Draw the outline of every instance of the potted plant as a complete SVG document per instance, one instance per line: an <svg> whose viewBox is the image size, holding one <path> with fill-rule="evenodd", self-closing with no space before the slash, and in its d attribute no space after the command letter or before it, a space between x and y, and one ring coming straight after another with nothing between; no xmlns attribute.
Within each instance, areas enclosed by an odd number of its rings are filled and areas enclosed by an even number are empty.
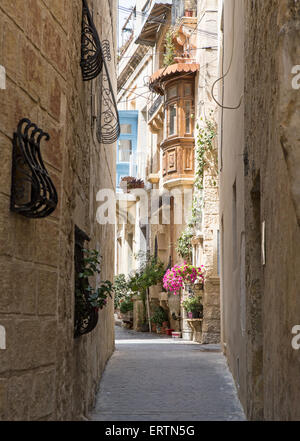
<svg viewBox="0 0 300 441"><path fill-rule="evenodd" d="M164 276L163 281L163 285L166 290L176 295L178 295L181 289L190 285L198 284L203 285L204 281L204 266L198 267L185 262L181 265L176 265L170 269L168 269Z"/></svg>
<svg viewBox="0 0 300 441"><path fill-rule="evenodd" d="M98 251L94 249L93 250L83 249L83 254L84 254L80 273L76 274L75 285L75 302L74 331L74 336L78 337L84 333L90 332L97 323L98 319L98 310L103 308L107 305L108 299L112 297L114 290L113 284L108 280L102 281L94 288L90 283L89 277L93 277L97 274L100 274L101 257ZM93 327L91 323L88 322L93 321Z"/></svg>
<svg viewBox="0 0 300 441"><path fill-rule="evenodd" d="M193 17L193 10L191 9L186 9L185 12L185 17Z"/></svg>
<svg viewBox="0 0 300 441"><path fill-rule="evenodd" d="M188 314L188 318L202 318L203 316L203 306L201 302L201 297L189 296L182 301L182 306L184 307Z"/></svg>
<svg viewBox="0 0 300 441"><path fill-rule="evenodd" d="M129 193L127 192L131 189L140 188L144 188L144 180L129 176L128 176L121 178L120 186L123 190L124 192Z"/></svg>
<svg viewBox="0 0 300 441"><path fill-rule="evenodd" d="M154 323L156 327L156 331L157 333L161 333L161 330L164 322L166 322L168 317L166 312L162 307L158 306L157 308L156 306L154 313L151 318L151 323Z"/></svg>

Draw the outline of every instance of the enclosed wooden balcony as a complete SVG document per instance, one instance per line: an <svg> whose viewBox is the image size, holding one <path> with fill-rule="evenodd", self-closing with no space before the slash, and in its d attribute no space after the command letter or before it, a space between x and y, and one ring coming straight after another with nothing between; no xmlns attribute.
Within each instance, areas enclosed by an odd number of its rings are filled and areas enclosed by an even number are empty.
<svg viewBox="0 0 300 441"><path fill-rule="evenodd" d="M154 73L150 80L150 88L157 93L164 96L164 100L163 119L161 120L161 130L163 130L163 139L160 146L163 151L163 155L162 172L165 186L169 187L193 185L194 179L194 148L195 144L194 139L194 98L195 94L194 87L194 78L199 66L197 63L177 63L162 69ZM158 131L160 126L155 123Z"/></svg>

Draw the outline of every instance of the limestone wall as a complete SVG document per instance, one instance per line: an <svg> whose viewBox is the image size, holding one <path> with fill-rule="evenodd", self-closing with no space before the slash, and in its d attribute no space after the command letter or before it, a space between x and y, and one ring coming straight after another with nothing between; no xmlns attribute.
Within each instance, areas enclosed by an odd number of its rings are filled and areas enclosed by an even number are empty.
<svg viewBox="0 0 300 441"><path fill-rule="evenodd" d="M101 187L115 188L115 145L98 145L95 140L90 96L99 89L97 81L83 83L80 66L82 0L2 0L0 6L0 64L6 68L6 90L0 90L0 142L2 155L0 181L0 262L2 286L0 294L0 324L6 327L7 349L0 351L0 419L19 420L52 420L79 419L86 415L93 402L99 379L108 358L113 350L113 302L101 312L98 325L92 333L75 340L73 336L74 304L74 229L75 223L91 237L90 247L98 249L103 257L101 279L112 279L114 266L114 227L96 225L96 193ZM49 218L35 220L24 218L9 211L11 168L12 137L19 120L26 116L50 133L51 139L42 149L46 165L58 191L59 206ZM115 87L116 0L89 0L101 39L109 39L113 57L109 65L112 80Z"/></svg>
<svg viewBox="0 0 300 441"><path fill-rule="evenodd" d="M220 182L220 240L221 262L221 332L223 348L228 360L229 366L234 377L239 395L243 405L245 405L246 393L247 388L246 383L247 370L246 363L246 301L245 278L245 238L244 215L244 164L243 160L244 138L244 99L237 109L220 108L219 115L219 158ZM237 107L244 90L244 2L237 3L235 0L219 1L219 32L222 37L219 52L219 78L228 71L223 83L219 81L219 102L226 107ZM231 66L230 60L232 56Z"/></svg>
<svg viewBox="0 0 300 441"><path fill-rule="evenodd" d="M214 141L214 152L208 152L205 156L205 164L203 178L203 191L194 187L195 198L199 201L203 198L201 214L198 215L197 222L201 227L201 232L196 230L196 234L193 240L194 244L194 265L204 265L206 272L205 287L203 299L204 312L202 331L202 343L220 343L220 286L218 268L218 252L219 216L219 190L217 157L218 153L218 147L217 136ZM200 72L196 78L196 121L201 128L206 127L205 120L215 121L216 125L218 121L218 109L211 95L211 89L214 82L217 78L218 70L217 30L218 12L218 5L216 0L198 0L198 26L201 31L198 36L196 59L200 66ZM195 136L195 149L197 149L197 130Z"/></svg>
<svg viewBox="0 0 300 441"><path fill-rule="evenodd" d="M297 183L298 179L299 121L300 92L292 87L292 68L299 58L299 30L300 8L296 3L288 0L276 1L271 0L235 2L225 0L223 18L224 39L221 51L224 74L230 68L224 82L224 94L223 105L235 107L243 96L239 109L223 109L220 129L222 133L220 159L221 173L220 186L221 190L222 308L222 338L229 364L237 385L240 398L249 419L258 420L300 420L299 405L299 378L296 374L299 368L299 353L291 347L293 325L299 324L299 291L300 281L298 268L300 264ZM232 48L233 56L230 67Z"/></svg>
<svg viewBox="0 0 300 441"><path fill-rule="evenodd" d="M299 368L299 354L291 347L292 327L299 323L300 252L298 246L300 237L299 222L299 120L300 93L292 87L292 71L294 64L299 64L299 54L300 4L292 1L266 1L246 2L245 29L246 74L245 81L245 131L246 137L245 150L249 164L245 180L245 209L246 241L246 266L247 312L248 326L251 331L248 343L248 352L252 350L252 368L254 375L250 391L256 399L251 406L248 398L248 411L251 417L261 408L261 418L280 420L300 419L299 397L300 385L299 376L294 374ZM262 252L257 242L261 239L262 222L265 222L265 265L263 265Z"/></svg>

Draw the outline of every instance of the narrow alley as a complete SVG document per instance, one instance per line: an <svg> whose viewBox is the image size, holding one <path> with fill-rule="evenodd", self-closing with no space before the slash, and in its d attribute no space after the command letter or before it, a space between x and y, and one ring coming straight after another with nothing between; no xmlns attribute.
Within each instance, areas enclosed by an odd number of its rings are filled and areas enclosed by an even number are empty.
<svg viewBox="0 0 300 441"><path fill-rule="evenodd" d="M245 418L237 396L232 378L220 349L219 345L202 345L189 342L146 333L140 333L116 326L116 350L107 365L101 382L94 410L90 415L90 419L96 421L241 421Z"/></svg>
<svg viewBox="0 0 300 441"><path fill-rule="evenodd" d="M97 421L97 436L129 435L132 428L152 427L163 426L176 428L165 436L202 436L203 421L243 422L300 421L300 9L299 0L0 0L0 366L0 421L57 421L76 422ZM195 433L176 433L177 427L189 427L190 420ZM113 432L119 420L120 433Z"/></svg>

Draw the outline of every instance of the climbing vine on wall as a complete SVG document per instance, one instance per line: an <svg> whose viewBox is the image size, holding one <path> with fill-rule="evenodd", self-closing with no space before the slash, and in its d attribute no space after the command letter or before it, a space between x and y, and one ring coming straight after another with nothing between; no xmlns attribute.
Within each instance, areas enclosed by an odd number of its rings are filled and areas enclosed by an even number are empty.
<svg viewBox="0 0 300 441"><path fill-rule="evenodd" d="M163 62L164 67L166 67L173 64L174 63L175 51L175 47L173 41L173 33L171 29L169 29L165 37L165 53L164 57Z"/></svg>
<svg viewBox="0 0 300 441"><path fill-rule="evenodd" d="M217 128L216 123L212 117L212 112L210 112L209 118L205 118L203 127L197 122L196 126L198 133L196 140L196 174L195 187L199 190L203 190L204 178L204 172L206 165L208 165L209 158L208 157L210 153L214 168L218 167L217 166L217 161L216 150L214 144L214 140L217 134ZM216 186L216 180L214 180L212 185ZM201 122L203 119L201 116Z"/></svg>
<svg viewBox="0 0 300 441"><path fill-rule="evenodd" d="M177 241L176 247L176 251L178 255L184 259L186 261L190 263L192 260L192 242L191 242L193 235L193 231L190 225L188 225L184 231L181 234Z"/></svg>
<svg viewBox="0 0 300 441"><path fill-rule="evenodd" d="M217 151L214 140L215 140L217 133L217 126L213 116L213 112L211 111L208 117L203 120L201 117L202 124L197 123L196 125L197 131L195 157L196 164L195 179L195 192L192 205L192 215L187 226L183 231L177 242L176 250L179 256L188 261L191 261L192 251L192 239L194 230L201 229L202 225L203 196L204 180L204 172L206 167L210 167L211 183L212 187L217 185L217 177L218 173L217 164Z"/></svg>

